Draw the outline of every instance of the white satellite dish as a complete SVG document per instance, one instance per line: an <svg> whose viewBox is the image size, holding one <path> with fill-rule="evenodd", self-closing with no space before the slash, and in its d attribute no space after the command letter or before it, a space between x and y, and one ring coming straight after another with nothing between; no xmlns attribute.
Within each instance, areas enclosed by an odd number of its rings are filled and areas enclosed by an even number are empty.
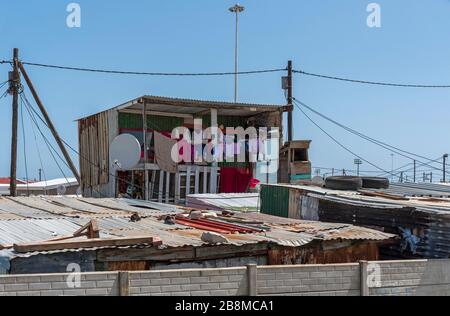
<svg viewBox="0 0 450 316"><path fill-rule="evenodd" d="M141 146L138 140L133 135L129 134L121 134L114 139L110 146L110 161L111 165L114 170L128 170L134 168L139 162L141 158Z"/></svg>
<svg viewBox="0 0 450 316"><path fill-rule="evenodd" d="M57 194L60 195L65 195L66 191L66 187L63 185L59 185L57 188Z"/></svg>

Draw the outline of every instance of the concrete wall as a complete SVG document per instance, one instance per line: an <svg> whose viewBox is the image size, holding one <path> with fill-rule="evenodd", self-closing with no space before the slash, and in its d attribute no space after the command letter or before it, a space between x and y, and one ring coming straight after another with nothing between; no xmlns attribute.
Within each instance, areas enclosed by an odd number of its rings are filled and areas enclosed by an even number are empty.
<svg viewBox="0 0 450 316"><path fill-rule="evenodd" d="M118 273L85 273L80 275L79 284L76 284L76 279L67 274L53 274L31 275L14 276L0 277L0 296L85 296L106 296L108 295L115 296L119 295L119 284Z"/></svg>
<svg viewBox="0 0 450 316"><path fill-rule="evenodd" d="M167 272L156 272L130 273L130 295L147 296L159 296L163 295L178 296L243 296L248 295L248 289L247 268L242 268L207 269L201 270L178 270Z"/></svg>
<svg viewBox="0 0 450 316"><path fill-rule="evenodd" d="M352 296L369 295L373 296L396 295L400 296L411 295L440 295L450 296L450 260L440 260L434 261L421 260L415 261L364 262L357 264L284 266L266 266L258 267L254 265L238 268L198 269L162 271L94 273L81 273L79 287L72 288L76 281L76 274L63 274L0 276L0 296L34 295L39 296L76 296L80 295L99 296L129 296L253 296L257 295L268 296Z"/></svg>
<svg viewBox="0 0 450 316"><path fill-rule="evenodd" d="M370 295L375 296L446 296L450 295L450 260L438 260L432 261L419 260L410 262L403 261L379 262L375 262L369 265L369 272L372 272L372 278L369 276Z"/></svg>
<svg viewBox="0 0 450 316"><path fill-rule="evenodd" d="M317 296L356 296L360 295L360 264L344 264L342 265L320 265L298 266L290 266L258 267L257 282L258 290L258 294L262 295Z"/></svg>

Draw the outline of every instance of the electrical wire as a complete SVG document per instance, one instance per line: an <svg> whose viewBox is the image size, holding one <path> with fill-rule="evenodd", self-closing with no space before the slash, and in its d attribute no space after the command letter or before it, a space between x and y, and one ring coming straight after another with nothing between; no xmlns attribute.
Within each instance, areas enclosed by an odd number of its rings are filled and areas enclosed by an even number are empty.
<svg viewBox="0 0 450 316"><path fill-rule="evenodd" d="M157 76L216 76L239 75L262 74L267 73L271 73L285 71L287 70L284 68L259 70L235 72L227 72L193 73L181 73L159 72L147 72L125 71L98 69L87 68L73 67L54 65L36 63L26 62L22 62L23 65L35 66L38 67L66 70L79 71L83 72L104 73L111 74L134 75Z"/></svg>
<svg viewBox="0 0 450 316"><path fill-rule="evenodd" d="M0 84L0 89L4 87L8 82L9 84L9 80L6 81L1 83Z"/></svg>
<svg viewBox="0 0 450 316"><path fill-rule="evenodd" d="M112 74L133 75L158 76L216 76L241 75L259 74L279 72L286 71L286 68L282 68L258 70L235 72L218 72L188 73L166 72L149 72L127 71L112 70L77 67L73 67L57 65L37 63L27 62L22 62L23 65L35 66L38 67L66 70ZM414 88L450 88L450 85L440 85L418 84L408 84L385 82L351 79L342 77L332 76L308 72L301 70L293 70L293 73L325 79L342 81L347 82L362 84L397 87ZM8 61L4 61L1 63L12 63Z"/></svg>
<svg viewBox="0 0 450 316"><path fill-rule="evenodd" d="M419 160L411 157L412 156L421 158L430 161L434 161L434 160L417 154L406 151L396 147L375 139L355 130L336 121L315 110L311 107L300 101L294 98L294 102L299 109L301 105L317 115L334 124L357 136L362 138L387 150L398 155L411 160L415 160L421 163L430 168L441 171L441 169L430 165ZM411 156L405 155L407 154L411 155Z"/></svg>
<svg viewBox="0 0 450 316"><path fill-rule="evenodd" d="M31 124L31 128L33 133L35 143L40 165L44 177L44 181L46 188L47 186L47 178L45 169L43 165L42 155L41 154L40 149L38 145L37 137L35 129L33 124ZM44 193L47 195L47 191L45 189Z"/></svg>
<svg viewBox="0 0 450 316"><path fill-rule="evenodd" d="M28 107L27 101L26 103L25 101L25 105L28 112L33 122L38 130L46 145L50 153L58 168L64 177L68 185L69 184L70 186L70 182L68 179L61 166L58 162L55 156L55 153L63 163L68 167L69 167L67 163L60 155L51 144L45 135L42 131L37 121L32 112ZM22 100L24 100L23 95L21 92L20 96Z"/></svg>
<svg viewBox="0 0 450 316"><path fill-rule="evenodd" d="M336 171L341 171L345 169L346 171L353 172L357 172L357 170L354 170L342 168L338 168L322 167L314 167L312 168L317 170ZM379 171L373 171L375 170L369 171L360 170L361 173L379 173Z"/></svg>
<svg viewBox="0 0 450 316"><path fill-rule="evenodd" d="M2 99L8 95L8 90L6 90L0 97L0 99Z"/></svg>
<svg viewBox="0 0 450 316"><path fill-rule="evenodd" d="M30 195L29 184L28 166L27 157L26 137L25 130L24 118L23 111L24 111L23 107L23 100L21 100L20 109L21 120L22 130L23 144L24 164L26 177L27 195L28 196Z"/></svg>
<svg viewBox="0 0 450 316"><path fill-rule="evenodd" d="M61 141L71 150L76 154L82 159L89 163L92 166L98 169L99 171L106 172L105 170L98 165L94 163L87 158L80 154L78 151L62 138L60 137ZM41 121L44 125L48 127L47 123L37 111L31 104L28 100L25 94L25 93L20 94L22 95L28 107ZM114 179L131 186L137 189L144 190L144 188L140 186L127 181L111 173L108 173L108 175L113 177ZM70 168L66 161L62 158L56 150L52 147L59 157L68 168ZM101 192L99 192L92 187L93 190L101 194ZM106 196L102 194L105 198Z"/></svg>
<svg viewBox="0 0 450 316"><path fill-rule="evenodd" d="M414 167L411 168L404 171L402 172L408 173L413 171L414 169ZM422 163L423 164L416 165L416 169L424 166L428 166L426 164ZM440 157L434 160L430 160L429 163L432 162L436 162L442 158ZM419 172L417 169L416 172ZM434 169L433 169L434 171L436 170ZM443 170L438 170L441 171Z"/></svg>
<svg viewBox="0 0 450 316"><path fill-rule="evenodd" d="M318 124L309 116L305 113L301 107L299 107L299 109L305 116L308 120L318 128L326 135L346 151L353 155L354 156L369 164L377 169L381 171L392 175L396 176L390 172L387 171L373 163L362 157L351 150L344 145L334 137L325 130Z"/></svg>
<svg viewBox="0 0 450 316"><path fill-rule="evenodd" d="M436 85L416 84L403 84L399 83L379 82L375 81L359 80L340 77L325 75L308 72L300 70L293 70L293 74L294 73L325 79L341 81L353 83L373 85L384 86L396 87L413 88L450 88L450 85Z"/></svg>

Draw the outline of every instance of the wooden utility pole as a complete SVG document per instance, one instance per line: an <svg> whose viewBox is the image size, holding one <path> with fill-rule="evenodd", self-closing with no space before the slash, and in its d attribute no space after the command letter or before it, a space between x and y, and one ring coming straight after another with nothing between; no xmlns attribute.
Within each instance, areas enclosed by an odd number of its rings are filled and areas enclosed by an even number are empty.
<svg viewBox="0 0 450 316"><path fill-rule="evenodd" d="M293 139L293 77L292 75L293 71L293 67L291 59L288 63L287 92L288 95L287 98L289 110L288 115L288 140L290 143Z"/></svg>
<svg viewBox="0 0 450 316"><path fill-rule="evenodd" d="M62 141L48 114L35 89L25 69L24 68L22 63L18 62L18 65L23 76L34 98L34 99L40 110L48 127L51 131L63 155L66 160L68 165L77 181L81 185L80 177L78 171L75 166Z"/></svg>
<svg viewBox="0 0 450 316"><path fill-rule="evenodd" d="M17 152L18 118L18 103L20 84L19 61L19 50L16 48L14 48L13 53L13 70L10 74L10 84L9 91L13 98L12 105L12 115L11 154L10 177L10 195L14 197L17 196Z"/></svg>

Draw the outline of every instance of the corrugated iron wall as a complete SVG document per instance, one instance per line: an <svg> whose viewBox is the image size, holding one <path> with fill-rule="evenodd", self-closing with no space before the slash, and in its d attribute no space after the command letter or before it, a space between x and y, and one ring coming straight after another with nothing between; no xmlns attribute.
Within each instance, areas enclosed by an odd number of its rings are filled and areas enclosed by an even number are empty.
<svg viewBox="0 0 450 316"><path fill-rule="evenodd" d="M79 121L79 140L80 164L81 184L83 188L107 184L109 181L109 131L108 112L103 112Z"/></svg>
<svg viewBox="0 0 450 316"><path fill-rule="evenodd" d="M184 125L184 119L175 117L163 116L159 116L147 115L147 125L149 129L160 131L172 132L172 130L176 128ZM130 113L119 113L119 129L143 129L142 115Z"/></svg>
<svg viewBox="0 0 450 316"><path fill-rule="evenodd" d="M261 197L261 213L265 214L287 218L289 217L289 213L290 189L285 187L273 186L262 185L261 188L260 199Z"/></svg>

